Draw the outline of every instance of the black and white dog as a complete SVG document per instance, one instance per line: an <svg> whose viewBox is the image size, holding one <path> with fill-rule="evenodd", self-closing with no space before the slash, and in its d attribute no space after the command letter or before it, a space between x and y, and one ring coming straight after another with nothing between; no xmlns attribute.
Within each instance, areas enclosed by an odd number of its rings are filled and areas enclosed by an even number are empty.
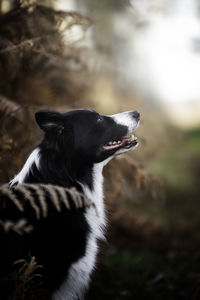
<svg viewBox="0 0 200 300"><path fill-rule="evenodd" d="M130 111L108 116L98 114L96 111L80 109L61 114L57 112L45 110L36 112L36 120L41 129L45 132L45 136L42 142L30 155L20 173L11 181L11 185L26 183L46 183L70 188L73 187L82 192L95 203L97 213L92 207L84 212L78 212L73 215L66 216L61 214L55 219L48 218L45 223L41 223L37 236L32 236L32 244L31 253L43 267L45 285L51 292L51 298L54 300L72 300L83 299L85 290L88 286L91 273L94 268L98 249L97 241L104 238L104 230L106 223L104 208L103 193L103 178L102 171L107 162L117 155L124 153L136 147L138 143L136 137L132 134L139 124L140 114L136 111Z"/></svg>

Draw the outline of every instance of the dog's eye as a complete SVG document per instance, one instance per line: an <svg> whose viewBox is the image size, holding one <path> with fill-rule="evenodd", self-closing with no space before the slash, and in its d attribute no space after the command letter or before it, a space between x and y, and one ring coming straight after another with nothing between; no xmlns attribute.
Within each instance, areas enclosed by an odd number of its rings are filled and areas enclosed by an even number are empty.
<svg viewBox="0 0 200 300"><path fill-rule="evenodd" d="M97 121L98 122L99 122L103 120L103 118L99 115L98 114Z"/></svg>

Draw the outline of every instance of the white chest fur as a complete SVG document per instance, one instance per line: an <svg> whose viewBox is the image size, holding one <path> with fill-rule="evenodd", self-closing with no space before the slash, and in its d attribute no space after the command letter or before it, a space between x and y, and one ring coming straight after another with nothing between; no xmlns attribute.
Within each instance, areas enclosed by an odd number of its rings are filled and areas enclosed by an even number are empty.
<svg viewBox="0 0 200 300"><path fill-rule="evenodd" d="M83 299L85 289L87 288L90 280L90 275L95 266L98 249L97 240L100 239L104 239L104 228L106 224L104 208L103 189L103 177L102 172L105 162L103 163L95 164L93 168L93 190L89 190L88 186L82 185L85 195L95 203L96 210L91 207L85 214L87 220L90 226L91 231L87 238L87 242L85 255L72 265L69 271L67 280L63 283L61 287L53 296L53 300L72 300Z"/></svg>

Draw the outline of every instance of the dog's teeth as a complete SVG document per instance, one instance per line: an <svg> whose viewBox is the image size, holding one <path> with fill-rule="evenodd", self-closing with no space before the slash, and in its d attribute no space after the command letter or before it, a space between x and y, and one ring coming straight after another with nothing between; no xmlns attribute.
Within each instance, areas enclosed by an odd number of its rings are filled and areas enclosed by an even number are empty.
<svg viewBox="0 0 200 300"><path fill-rule="evenodd" d="M108 145L110 146L120 144L123 142L119 140L119 141L108 142L107 146Z"/></svg>
<svg viewBox="0 0 200 300"><path fill-rule="evenodd" d="M135 137L132 133L131 138L131 140L134 141L135 139Z"/></svg>

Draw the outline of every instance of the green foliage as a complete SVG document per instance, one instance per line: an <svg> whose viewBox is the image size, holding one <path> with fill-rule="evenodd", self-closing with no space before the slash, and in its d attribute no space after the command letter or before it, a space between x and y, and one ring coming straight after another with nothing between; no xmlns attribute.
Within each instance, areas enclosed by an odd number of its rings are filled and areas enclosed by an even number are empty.
<svg viewBox="0 0 200 300"><path fill-rule="evenodd" d="M190 149L194 154L199 154L200 156L200 128L194 128L196 129L191 129L191 130L186 132L185 137L185 143L187 143L189 145Z"/></svg>

